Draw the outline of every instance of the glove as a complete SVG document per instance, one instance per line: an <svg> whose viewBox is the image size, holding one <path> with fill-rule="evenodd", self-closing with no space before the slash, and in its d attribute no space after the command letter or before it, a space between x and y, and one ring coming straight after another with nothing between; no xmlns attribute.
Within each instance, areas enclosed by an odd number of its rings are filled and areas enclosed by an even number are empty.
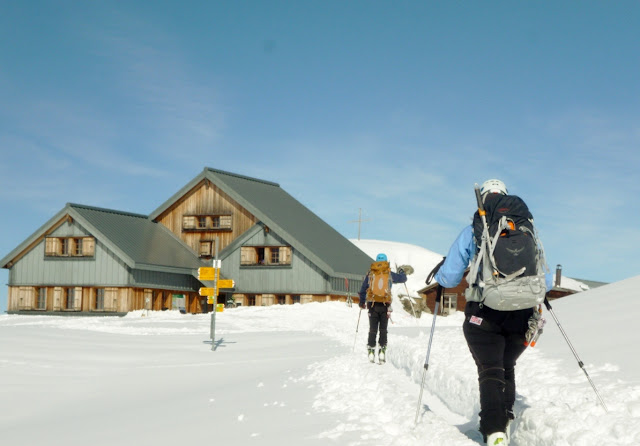
<svg viewBox="0 0 640 446"><path fill-rule="evenodd" d="M366 309L366 305L365 303L361 303L360 305L359 303L359 307L362 309Z"/></svg>
<svg viewBox="0 0 640 446"><path fill-rule="evenodd" d="M399 273L403 273L407 275L409 275L413 274L414 270L414 268L410 265L402 265L398 267L398 271Z"/></svg>

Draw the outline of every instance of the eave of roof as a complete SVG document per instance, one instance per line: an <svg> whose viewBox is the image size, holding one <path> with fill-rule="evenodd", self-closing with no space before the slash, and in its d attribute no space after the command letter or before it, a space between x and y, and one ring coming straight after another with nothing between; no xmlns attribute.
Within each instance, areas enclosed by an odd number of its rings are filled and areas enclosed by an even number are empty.
<svg viewBox="0 0 640 446"><path fill-rule="evenodd" d="M138 269L191 274L193 270L204 265L188 246L162 225L154 222L144 215L71 203L67 203L65 207L1 260L0 264L5 267L26 249L48 233L54 225L69 216L109 249L129 267Z"/></svg>

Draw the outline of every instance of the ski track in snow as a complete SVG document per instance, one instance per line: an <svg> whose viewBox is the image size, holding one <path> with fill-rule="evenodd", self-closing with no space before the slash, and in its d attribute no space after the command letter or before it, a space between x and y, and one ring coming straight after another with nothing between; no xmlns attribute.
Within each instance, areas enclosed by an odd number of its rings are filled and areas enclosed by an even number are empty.
<svg viewBox="0 0 640 446"><path fill-rule="evenodd" d="M466 437L465 432L478 426L479 398L476 369L462 333L463 315L459 313L447 318L438 318L424 384L423 398L418 423L414 424L432 317L427 314L417 321L410 316L394 313L399 327L389 324L389 342L386 365L371 364L366 357L367 317L363 310L356 340L354 328L357 323L357 312L343 304L335 303L335 317L328 320L321 318L304 318L299 321L313 320L312 325L306 327L295 324L296 328L319 332L343 344L354 352L312 365L308 376L302 378L319 389L314 406L317 410L341 413L343 422L321 435L336 441L345 433L360 432L360 441L347 443L351 445L415 445L441 441L458 445L473 445L478 443ZM610 384L599 387L600 393L606 395L609 413L605 413L578 364L571 368L557 360L545 358L540 347L527 349L516 365L517 398L515 408L517 418L511 426L511 446L587 446L601 444L640 445L639 423L640 387L620 382L612 384L610 377L601 381ZM584 364L593 381L617 368L607 364L597 367L591 364ZM395 329L399 332L414 331L413 337L394 333ZM343 312L351 313L351 320L338 316ZM352 334L351 340L345 337L346 332Z"/></svg>

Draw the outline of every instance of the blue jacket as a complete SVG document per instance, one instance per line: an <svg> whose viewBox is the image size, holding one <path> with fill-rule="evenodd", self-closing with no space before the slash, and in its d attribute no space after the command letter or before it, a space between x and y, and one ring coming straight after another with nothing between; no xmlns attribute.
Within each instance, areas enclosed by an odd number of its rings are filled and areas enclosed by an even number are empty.
<svg viewBox="0 0 640 446"><path fill-rule="evenodd" d="M447 255L445 261L436 274L434 278L437 282L445 288L452 288L458 285L461 281L465 271L471 261L475 255L477 248L473 233L473 227L470 225L465 227L454 242ZM546 287L548 292L553 286L553 276L551 272L546 272L545 277Z"/></svg>
<svg viewBox="0 0 640 446"><path fill-rule="evenodd" d="M359 292L359 302L362 306L366 301L366 297L367 291L369 287L369 273L364 278L362 286ZM407 277L405 273L396 273L392 271L390 273L392 283L404 283L407 281Z"/></svg>

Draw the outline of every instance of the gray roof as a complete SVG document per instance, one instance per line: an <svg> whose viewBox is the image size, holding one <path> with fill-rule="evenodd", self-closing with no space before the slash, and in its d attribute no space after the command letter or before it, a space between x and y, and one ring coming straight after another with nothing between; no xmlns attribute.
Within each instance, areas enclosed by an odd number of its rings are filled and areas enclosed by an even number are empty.
<svg viewBox="0 0 640 446"><path fill-rule="evenodd" d="M202 173L191 181L150 215L150 219L155 219L164 212L180 198L204 179L208 179L262 222L281 236L296 249L330 275L341 273L360 275L365 274L371 263L371 258L319 217L281 188L279 184L206 167Z"/></svg>
<svg viewBox="0 0 640 446"><path fill-rule="evenodd" d="M582 279L572 278L572 279L585 284L589 287L589 289L597 288L608 284L607 282L603 282L590 280L586 280Z"/></svg>
<svg viewBox="0 0 640 446"><path fill-rule="evenodd" d="M180 272L190 274L192 270L204 265L188 246L162 225L154 222L148 216L113 210L68 203L65 207L24 242L1 260L0 265L4 266L40 237L42 237L50 227L66 215L70 216L80 224L100 242L115 253L119 258L131 268L142 269L149 269L170 272Z"/></svg>

